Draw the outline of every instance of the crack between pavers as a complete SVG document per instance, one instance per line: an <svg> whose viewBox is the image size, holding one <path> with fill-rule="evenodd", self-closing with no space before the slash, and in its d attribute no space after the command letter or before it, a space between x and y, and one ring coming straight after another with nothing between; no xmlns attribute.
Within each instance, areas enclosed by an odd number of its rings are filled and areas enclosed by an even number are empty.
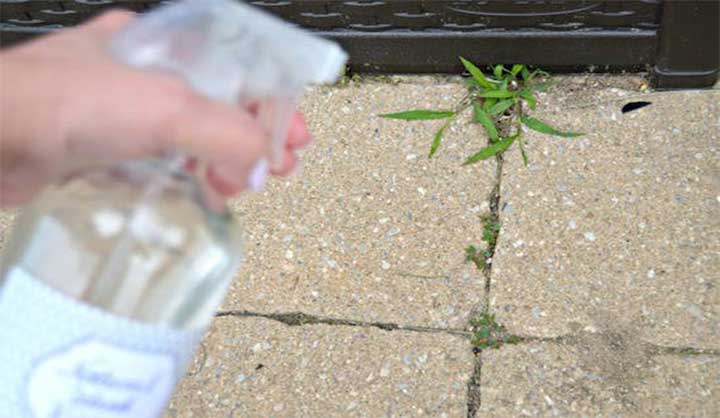
<svg viewBox="0 0 720 418"><path fill-rule="evenodd" d="M503 335L499 338L487 340L493 347L488 349L496 349L508 345L515 345L531 343L546 343L561 344L569 346L583 346L577 339L583 333L574 333L551 337L527 336L511 334ZM720 349L701 348L689 346L667 346L654 344L641 341L639 344L644 352L652 356L670 355L681 356L689 356L700 355L720 357Z"/></svg>
<svg viewBox="0 0 720 418"><path fill-rule="evenodd" d="M475 357L473 372L468 382L467 389L467 418L476 418L482 402L482 369L483 364L482 355L484 350L498 348L503 346L533 342L551 342L571 344L578 344L574 340L578 335L567 335L551 338L514 335L504 332L499 335L485 341L485 348L473 346ZM482 271L485 282L483 304L481 313L486 316L490 315L490 307L492 284L492 273L497 243L502 232L501 211L502 181L504 162L504 152L500 152L496 157L496 172L494 184L488 198L490 214L484 221L500 226L497 232L496 239L488 245L486 258ZM643 350L650 355L701 355L720 356L720 350L706 349L700 349L692 347L668 347L643 343ZM498 121L497 126L500 137L507 137L511 128L510 118ZM522 108L515 107L514 116L518 119L522 118ZM633 99L637 97L630 97L618 98L618 101ZM519 122L518 129L522 129Z"/></svg>
<svg viewBox="0 0 720 418"><path fill-rule="evenodd" d="M496 155L496 168L495 181L492 189L488 197L488 201L490 214L486 221L501 226L497 233L498 238L502 230L500 215L500 210L501 188L504 162L504 158L502 153ZM484 301L482 309L482 314L488 314L489 312L492 275L492 270L497 244L497 238L493 242L488 244L488 254L487 261L483 269L483 275L485 280L484 289Z"/></svg>
<svg viewBox="0 0 720 418"><path fill-rule="evenodd" d="M488 243L486 262L482 271L485 282L483 304L481 311L483 315L488 315L490 306L492 281L492 269L497 245L497 241L502 231L502 225L500 215L501 190L504 162L504 153L501 152L495 156L496 166L495 177L492 189L488 197L488 205L490 214L484 221L500 227L497 233L496 239ZM467 418L476 418L480 409L482 401L482 370L483 366L482 355L483 350L473 346L474 360L473 371L468 381L467 388ZM503 124L497 123L501 136L507 136L511 127L506 119ZM488 138L488 146L491 142Z"/></svg>
<svg viewBox="0 0 720 418"><path fill-rule="evenodd" d="M218 311L215 316L219 318L226 317L262 318L279 322L289 326L322 325L375 328L387 331L403 331L424 333L443 334L466 337L470 337L472 333L461 329L429 327L422 326L406 325L389 322L373 322L358 320L341 318L323 317L300 312L274 313L265 313L243 310Z"/></svg>
<svg viewBox="0 0 720 418"><path fill-rule="evenodd" d="M650 354L655 356L666 355L688 356L701 355L720 357L720 350L716 349L707 349L691 347L673 347L669 346L647 345L645 349Z"/></svg>
<svg viewBox="0 0 720 418"><path fill-rule="evenodd" d="M476 353L473 365L473 371L467 385L467 417L472 418L476 417L480 408L482 401L481 381L482 377L482 369L483 365L481 353Z"/></svg>
<svg viewBox="0 0 720 418"><path fill-rule="evenodd" d="M417 274L406 272L402 272L402 271L397 273L398 276L408 278L429 279L439 279L450 280L450 276L448 275L427 275Z"/></svg>
<svg viewBox="0 0 720 418"><path fill-rule="evenodd" d="M265 313L242 310L218 311L215 317L253 317L273 320L289 326L324 325L378 328L387 331L400 331L445 334L468 338L472 338L472 332L454 328L443 328L405 325L389 322L372 322L349 319L316 316L300 312L278 313ZM550 343L572 345L577 345L577 338L579 334L568 334L552 337L546 337L509 334L495 339L488 340L493 347L487 349L496 349L508 345L515 345L531 343ZM642 342L643 350L651 355L678 355L682 356L697 355L720 356L720 350L694 347L690 346L665 346ZM471 377L468 387L476 387L480 384L478 379ZM474 366L475 372L480 373L482 364ZM478 350L475 354L479 354L482 350Z"/></svg>

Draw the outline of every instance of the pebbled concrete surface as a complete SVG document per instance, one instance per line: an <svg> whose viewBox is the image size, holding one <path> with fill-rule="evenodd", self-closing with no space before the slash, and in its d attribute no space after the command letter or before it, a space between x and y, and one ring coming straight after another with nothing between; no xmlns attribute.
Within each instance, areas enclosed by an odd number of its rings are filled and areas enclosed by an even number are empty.
<svg viewBox="0 0 720 418"><path fill-rule="evenodd" d="M245 309L261 312L301 311L317 315L440 327L464 327L472 310L481 302L483 287L481 276L473 266L464 263L464 248L479 241L482 233L478 217L487 207L486 198L494 178L494 162L475 169L461 168L461 162L487 141L477 127L461 124L450 129L435 158L428 160L427 155L435 132L442 122L408 122L378 118L377 114L419 108L451 108L465 91L460 85L425 78L422 82L397 84L370 82L343 88L317 88L307 94L301 105L317 141L304 155L304 169L301 177L272 181L264 193L237 201L234 208L247 227L247 261L234 283L225 305L225 309Z"/></svg>
<svg viewBox="0 0 720 418"><path fill-rule="evenodd" d="M6 243L9 240L13 225L19 211L6 209L7 210L0 210L0 255L3 253Z"/></svg>
<svg viewBox="0 0 720 418"><path fill-rule="evenodd" d="M681 416L710 417L719 416L720 275L720 91L637 94L644 81L636 77L558 77L558 85L542 98L536 116L563 128L586 130L587 137L575 140L556 139L529 132L528 152L532 166L523 168L516 148L507 154L502 197L502 230L492 272L491 311L510 332L531 337L526 343L482 351L482 403L478 416ZM233 202L234 210L246 223L248 260L233 285L223 309L286 313L294 311L353 320L392 322L408 325L462 328L484 299L482 275L463 261L463 247L481 243L482 227L477 217L488 210L486 200L495 175L495 162L485 162L465 171L458 165L485 142L477 126L452 128L434 160L424 159L438 123L389 121L374 117L378 113L425 107L448 107L463 91L446 78L416 77L353 84L345 88L321 88L311 91L302 104L318 141L305 155L305 173L299 178L271 181L266 192ZM172 400L166 417L466 417L467 385L475 360L467 339L450 335L332 325L286 326L275 321L230 316L216 319L193 365ZM620 106L630 100L652 100L652 106L622 116ZM0 249L15 214L0 212ZM679 355L682 347L716 349L707 355Z"/></svg>
<svg viewBox="0 0 720 418"><path fill-rule="evenodd" d="M464 417L466 405L466 383L472 368L473 357L466 339L445 335L398 331L389 332L374 328L318 325L290 327L271 320L227 317L217 319L190 370L191 376L183 381L166 414L166 418L211 417L406 417L414 416Z"/></svg>
<svg viewBox="0 0 720 418"><path fill-rule="evenodd" d="M516 333L539 336L558 336L578 330L595 331L611 321L629 322L643 341L664 345L720 348L720 91L682 92L653 95L651 106L623 115L619 109L628 99L605 105L571 109L564 113L560 109L599 98L622 98L632 94L619 88L586 88L577 93L562 93L562 84L544 96L536 116L563 128L587 131L587 136L579 139L555 138L529 132L527 149L532 163L527 169L522 166L517 150L509 151L504 168L502 200L502 228L493 271L491 301L499 321Z"/></svg>
<svg viewBox="0 0 720 418"><path fill-rule="evenodd" d="M720 375L720 359L716 356L684 356L652 355L624 342L587 335L573 345L550 342L537 342L516 346L505 346L500 349L483 351L483 398L478 417L498 417L521 416L544 417L569 416L666 417L716 417L720 412L720 396L717 380Z"/></svg>

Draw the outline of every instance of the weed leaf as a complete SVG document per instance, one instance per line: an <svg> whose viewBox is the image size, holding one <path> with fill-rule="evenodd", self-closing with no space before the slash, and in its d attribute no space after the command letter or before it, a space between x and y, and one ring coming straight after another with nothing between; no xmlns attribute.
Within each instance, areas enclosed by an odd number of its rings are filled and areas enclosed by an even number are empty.
<svg viewBox="0 0 720 418"><path fill-rule="evenodd" d="M522 123L529 128L538 132L550 135L570 138L574 137L578 137L584 135L581 133L567 132L563 132L558 130L539 120L528 116L522 116Z"/></svg>
<svg viewBox="0 0 720 418"><path fill-rule="evenodd" d="M475 163L479 161L487 159L507 149L517 138L516 136L512 136L501 140L479 151L475 154L468 158L463 165L467 165Z"/></svg>
<svg viewBox="0 0 720 418"><path fill-rule="evenodd" d="M473 102L474 114L474 121L481 124L486 130L490 138L493 143L497 142L499 138L497 129L494 123L488 114L480 105L477 101Z"/></svg>
<svg viewBox="0 0 720 418"><path fill-rule="evenodd" d="M431 147L428 158L432 158L436 152L439 147L443 137L445 129L449 126L453 119L448 119L441 127L436 133L433 141Z"/></svg>
<svg viewBox="0 0 720 418"><path fill-rule="evenodd" d="M459 57L462 63L466 70L470 73L480 86L487 88L495 88L495 86L490 82L486 78L481 70L471 62L462 57Z"/></svg>
<svg viewBox="0 0 720 418"><path fill-rule="evenodd" d="M534 71L537 77L538 74L539 76L547 78L550 77L550 74L547 72L540 69L538 69Z"/></svg>
<svg viewBox="0 0 720 418"><path fill-rule="evenodd" d="M479 97L486 98L509 98L514 96L515 95L511 92L506 90L493 90L489 91L480 92Z"/></svg>
<svg viewBox="0 0 720 418"><path fill-rule="evenodd" d="M502 82L499 89L505 91L507 91L508 90L509 78L505 78Z"/></svg>
<svg viewBox="0 0 720 418"><path fill-rule="evenodd" d="M451 117L455 115L455 113L451 111L444 111L422 110L411 110L407 111L395 113L381 114L380 116L384 118L404 120L431 120L442 119Z"/></svg>
<svg viewBox="0 0 720 418"><path fill-rule="evenodd" d="M524 81L530 81L531 77L532 79L532 75L531 73L527 67L525 67L521 70L521 74Z"/></svg>
<svg viewBox="0 0 720 418"><path fill-rule="evenodd" d="M519 96L525 99L527 102L530 108L534 110L536 107L536 100L533 94L530 90L526 89L520 91Z"/></svg>
<svg viewBox="0 0 720 418"><path fill-rule="evenodd" d="M526 70L522 71L522 75L523 79L527 82L531 82L533 79L539 75L543 77L548 77L549 75L548 73L539 69L537 69L531 72L529 70L525 71Z"/></svg>
<svg viewBox="0 0 720 418"><path fill-rule="evenodd" d="M477 81L473 78L463 78L462 81L466 86L472 90L473 89L478 88L482 88Z"/></svg>
<svg viewBox="0 0 720 418"><path fill-rule="evenodd" d="M522 135L519 135L518 140L522 158L525 166L526 168L528 165L528 160L525 149L524 144L524 142L522 138Z"/></svg>
<svg viewBox="0 0 720 418"><path fill-rule="evenodd" d="M488 113L493 116L497 116L501 115L508 109L514 105L515 101L511 99L505 99L495 104L489 109Z"/></svg>
<svg viewBox="0 0 720 418"><path fill-rule="evenodd" d="M496 79L498 79L502 78L503 71L504 67L501 65L496 65L494 68L494 75Z"/></svg>
<svg viewBox="0 0 720 418"><path fill-rule="evenodd" d="M487 113L498 101L498 99L490 98L489 99L485 99L483 102L483 108Z"/></svg>
<svg viewBox="0 0 720 418"><path fill-rule="evenodd" d="M525 66L520 64L514 64L511 71L512 76L515 77L524 69L525 69Z"/></svg>

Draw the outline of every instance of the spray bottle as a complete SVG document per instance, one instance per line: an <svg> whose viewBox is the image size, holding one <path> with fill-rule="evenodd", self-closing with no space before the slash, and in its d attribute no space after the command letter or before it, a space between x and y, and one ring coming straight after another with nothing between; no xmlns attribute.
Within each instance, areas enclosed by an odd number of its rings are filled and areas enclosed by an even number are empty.
<svg viewBox="0 0 720 418"><path fill-rule="evenodd" d="M0 277L0 416L17 418L150 418L160 416L222 299L241 260L240 227L199 176L186 170L188 157L178 154L159 159L127 162L110 168L91 170L47 190L21 212L2 262ZM193 89L211 99L242 106L252 103L257 109L257 118L272 140L269 166L279 163L297 98L308 84L335 81L347 61L345 53L333 43L311 35L257 9L231 0L185 0L159 8L137 19L119 33L108 47L112 56L125 65L149 71L168 71L182 77Z"/></svg>

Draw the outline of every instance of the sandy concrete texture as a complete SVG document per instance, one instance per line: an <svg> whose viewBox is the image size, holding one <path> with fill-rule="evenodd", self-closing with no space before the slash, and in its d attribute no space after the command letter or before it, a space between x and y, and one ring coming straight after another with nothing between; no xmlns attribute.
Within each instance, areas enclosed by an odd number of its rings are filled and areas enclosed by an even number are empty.
<svg viewBox="0 0 720 418"><path fill-rule="evenodd" d="M543 95L536 116L564 129L584 131L588 135L577 139L559 139L528 131L528 149L531 165L524 169L517 150L510 151L506 158L502 188L502 228L492 276L491 303L499 321L515 333L538 336L557 336L579 330L594 331L616 323L630 324L643 341L663 345L720 348L720 99L719 91L680 92L652 95L652 105L624 115L619 109L636 94L615 87L577 87L577 94L562 92L569 86L560 84L555 90ZM587 106L599 97L605 104Z"/></svg>
<svg viewBox="0 0 720 418"><path fill-rule="evenodd" d="M667 355L652 355L623 337L611 338L597 334L585 334L570 344L550 342L537 342L515 346L505 346L500 349L483 351L483 395L478 417L502 417L517 416L556 417L603 416L626 417L686 417L711 418L720 415L720 394L718 390L718 378L720 374L720 359L716 356L695 355L689 356Z"/></svg>
<svg viewBox="0 0 720 418"><path fill-rule="evenodd" d="M441 327L464 327L471 312L480 304L483 290L482 277L472 265L464 263L464 248L479 241L482 227L477 217L487 210L487 195L494 179L495 163L473 168L461 168L463 160L485 144L485 136L477 127L464 123L450 128L435 158L428 160L427 155L435 132L443 122L410 122L381 119L377 114L418 108L449 109L463 96L464 87L438 81L391 83L366 82L343 88L317 88L307 94L301 107L317 140L303 156L304 168L301 177L271 181L265 192L238 200L233 207L247 227L247 261L235 281L224 308L268 312L302 311L308 314Z"/></svg>
<svg viewBox="0 0 720 418"><path fill-rule="evenodd" d="M466 405L466 386L472 366L473 357L466 339L449 335L398 331L386 331L375 328L317 325L290 327L272 320L226 317L217 319L190 369L190 375L181 384L171 402L165 417L329 417L459 417L464 416Z"/></svg>

